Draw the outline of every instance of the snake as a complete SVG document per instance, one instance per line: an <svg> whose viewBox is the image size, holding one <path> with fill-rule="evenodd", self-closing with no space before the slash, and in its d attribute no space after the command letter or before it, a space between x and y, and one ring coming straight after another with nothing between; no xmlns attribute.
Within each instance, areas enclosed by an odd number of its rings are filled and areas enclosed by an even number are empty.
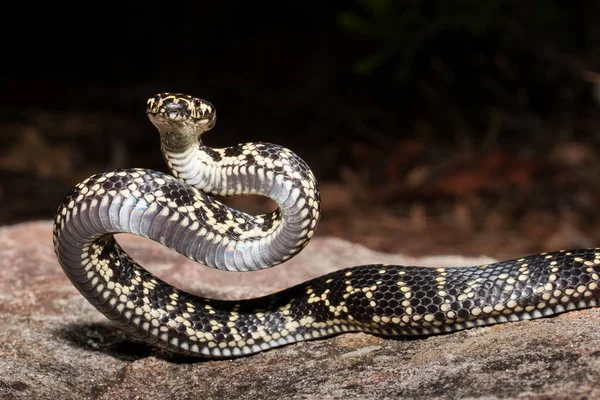
<svg viewBox="0 0 600 400"><path fill-rule="evenodd" d="M346 332L364 332L391 338L423 337L500 323L540 318L572 310L597 306L600 298L600 248L556 251L470 267L435 267L371 264L340 269L275 293L241 300L226 300L203 297L177 289L140 266L119 245L114 235L128 233L151 239L203 265L225 271L252 271L273 267L297 255L313 236L321 215L319 187L311 169L297 154L282 146L265 142L245 143L223 148L207 147L201 136L216 125L216 109L208 100L178 93L160 93L147 100L146 114L159 133L161 150L171 174L143 168L117 169L96 174L76 185L58 208L53 225L54 250L64 273L85 299L112 322L143 342L178 354L208 358L231 358L249 355L300 341L323 338ZM222 198L252 194L266 196L279 205L273 212L254 215L227 206Z"/></svg>

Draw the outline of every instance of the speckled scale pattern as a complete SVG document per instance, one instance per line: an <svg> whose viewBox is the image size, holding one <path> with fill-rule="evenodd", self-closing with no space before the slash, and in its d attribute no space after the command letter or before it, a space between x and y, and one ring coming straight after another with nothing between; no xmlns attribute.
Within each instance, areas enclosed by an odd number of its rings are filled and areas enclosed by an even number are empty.
<svg viewBox="0 0 600 400"><path fill-rule="evenodd" d="M149 115L161 134L161 145L169 166L177 178L148 169L125 169L96 174L76 186L57 210L54 227L55 251L66 275L89 302L110 319L144 341L179 353L207 357L233 357L251 354L298 341L325 337L344 332L361 331L400 337L445 333L485 325L543 317L575 309L597 306L600 295L600 249L564 250L485 265L461 268L433 268L386 265L366 265L340 270L268 296L242 301L221 301L195 296L176 289L142 268L121 249L113 237L114 233L129 232L155 240L200 263L225 270L249 270L267 268L288 259L298 252L311 237L319 217L318 187L308 166L291 151L269 143L250 143L223 149L208 149L198 139L199 134L213 126L216 116L213 106L190 96L163 94L149 100ZM257 192L272 198L281 206L276 212L260 216L252 216L223 205L208 194L235 195Z"/></svg>
<svg viewBox="0 0 600 400"><path fill-rule="evenodd" d="M94 175L80 184L68 195L57 214L55 228L55 241L69 221L76 226L81 238L86 234L92 237L94 230L112 232L130 232L155 240L196 261L212 267L227 270L243 270L258 269L276 264L300 251L309 239L298 240L290 242L287 237L280 237L282 221L278 216L279 211L265 215L253 216L231 208L174 178L161 172L144 169L123 169ZM301 224L286 229L299 231L312 232Z"/></svg>

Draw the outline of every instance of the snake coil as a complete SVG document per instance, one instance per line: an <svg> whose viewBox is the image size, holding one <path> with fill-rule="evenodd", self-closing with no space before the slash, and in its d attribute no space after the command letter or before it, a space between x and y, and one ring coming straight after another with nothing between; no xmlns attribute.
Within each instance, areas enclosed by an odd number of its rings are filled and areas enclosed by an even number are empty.
<svg viewBox="0 0 600 400"><path fill-rule="evenodd" d="M222 270L245 271L272 267L296 255L307 243L315 231L320 215L319 191L314 175L304 161L288 149L269 143L247 143L221 149L206 147L199 138L216 123L215 107L207 101L187 95L163 93L147 100L147 115L160 133L161 150L173 176L146 169L122 169L96 174L79 184L70 192L57 211L53 231L55 252L66 275L85 298L104 315L145 342L179 353L207 357L233 357L251 354L298 341L325 337L343 332L360 331L392 336L415 336L451 332L473 327L548 316L570 310L596 306L600 297L600 249L574 250L540 254L492 264L460 268L432 268L389 265L367 265L343 269L267 296L241 301L223 301L196 296L176 289L145 270L127 255L113 238L115 233L131 233L154 240L199 263ZM280 206L275 212L255 216L230 208L211 196L235 196L244 194L258 194L270 197Z"/></svg>

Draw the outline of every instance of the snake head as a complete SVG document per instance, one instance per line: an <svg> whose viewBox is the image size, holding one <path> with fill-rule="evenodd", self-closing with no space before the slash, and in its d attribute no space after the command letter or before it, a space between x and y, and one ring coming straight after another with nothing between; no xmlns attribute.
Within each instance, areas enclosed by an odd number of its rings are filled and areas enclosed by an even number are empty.
<svg viewBox="0 0 600 400"><path fill-rule="evenodd" d="M214 106L208 101L188 95L175 93L160 93L148 99L147 104L146 113L154 125L161 131L180 131L186 126L190 132L198 133L202 133L212 128L216 122L216 111Z"/></svg>

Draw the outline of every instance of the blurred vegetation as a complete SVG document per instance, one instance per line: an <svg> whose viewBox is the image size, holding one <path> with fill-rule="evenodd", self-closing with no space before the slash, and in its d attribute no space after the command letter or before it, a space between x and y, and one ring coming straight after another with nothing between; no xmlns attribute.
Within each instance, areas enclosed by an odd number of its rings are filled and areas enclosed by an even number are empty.
<svg viewBox="0 0 600 400"><path fill-rule="evenodd" d="M404 2L388 0L357 0L357 4L362 12L346 11L340 13L339 22L342 27L353 33L380 41L380 50L368 56L356 63L355 69L358 74L370 74L383 64L399 56L400 60L395 76L399 80L405 80L410 74L416 54L420 51L431 52L431 44L436 38L449 34L465 33L473 37L473 42L484 37L493 42L493 48L513 51L519 48L527 49L527 43L522 41L525 35L562 47L577 48L580 35L576 34L579 23L577 10L562 2L553 2L545 0L532 1L525 3L513 0L497 0L415 1L408 5Z"/></svg>
<svg viewBox="0 0 600 400"><path fill-rule="evenodd" d="M554 122L565 123L571 130L573 121L586 112L580 105L594 106L592 86L596 79L591 70L600 64L599 55L595 48L600 38L600 30L593 21L597 6L591 2L488 0L425 1L357 0L352 8L338 13L338 22L344 30L369 42L359 53L353 69L358 75L373 80L394 81L406 90L412 88L416 97L411 102L427 104L431 108L433 118L440 118L450 125L451 130L461 130L479 136L500 120L507 133L528 131L534 140L544 137L544 121L549 115ZM437 104L442 111L434 111Z"/></svg>

